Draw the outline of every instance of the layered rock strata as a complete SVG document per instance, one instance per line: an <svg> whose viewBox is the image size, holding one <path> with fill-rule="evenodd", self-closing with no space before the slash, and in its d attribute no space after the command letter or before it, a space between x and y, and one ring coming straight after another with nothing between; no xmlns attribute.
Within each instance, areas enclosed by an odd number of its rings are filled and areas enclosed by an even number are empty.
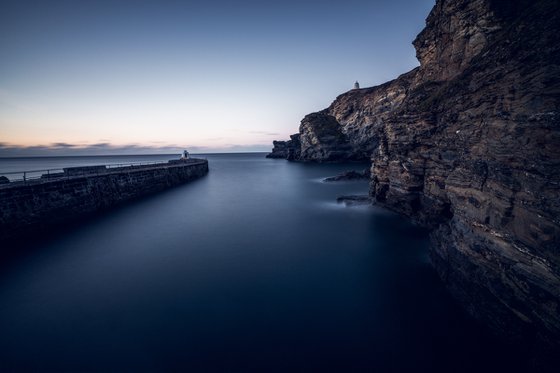
<svg viewBox="0 0 560 373"><path fill-rule="evenodd" d="M426 27L413 42L421 66L392 81L376 87L350 91L338 97L326 110L306 117L300 126L301 148L299 161L372 158L370 195L378 202L405 215L432 229L432 260L438 272L453 294L471 314L505 335L553 350L560 346L560 2L553 0L515 0L506 2L495 0L438 0L427 20ZM326 121L329 134L338 134L333 142L318 141Z"/></svg>

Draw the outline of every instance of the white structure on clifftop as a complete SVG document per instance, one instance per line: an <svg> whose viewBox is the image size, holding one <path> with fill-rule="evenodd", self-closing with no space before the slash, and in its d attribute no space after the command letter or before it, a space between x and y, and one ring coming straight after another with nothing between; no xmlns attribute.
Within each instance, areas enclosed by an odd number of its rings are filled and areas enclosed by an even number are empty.
<svg viewBox="0 0 560 373"><path fill-rule="evenodd" d="M354 89L360 89L360 86L358 81L355 81L354 86L353 90Z"/></svg>

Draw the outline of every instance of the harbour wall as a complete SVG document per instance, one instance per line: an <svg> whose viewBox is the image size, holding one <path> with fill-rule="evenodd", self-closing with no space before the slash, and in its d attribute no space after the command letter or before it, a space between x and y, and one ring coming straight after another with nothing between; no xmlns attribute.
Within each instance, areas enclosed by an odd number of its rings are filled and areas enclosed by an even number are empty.
<svg viewBox="0 0 560 373"><path fill-rule="evenodd" d="M12 182L0 185L0 242L7 242L34 232L43 231L107 210L117 205L182 184L201 177L208 173L208 161L203 159L191 159L184 161L173 161L152 165L109 168L97 166L68 168L57 174L44 175L40 179L23 182Z"/></svg>

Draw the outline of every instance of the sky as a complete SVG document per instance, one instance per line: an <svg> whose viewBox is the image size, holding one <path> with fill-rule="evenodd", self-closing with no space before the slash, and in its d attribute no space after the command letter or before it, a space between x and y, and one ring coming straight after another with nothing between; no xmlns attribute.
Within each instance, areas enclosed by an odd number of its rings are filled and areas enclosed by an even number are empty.
<svg viewBox="0 0 560 373"><path fill-rule="evenodd" d="M411 42L424 26L426 18L435 0L347 0L343 1L295 0L270 1L180 0L0 0L0 156L94 154L170 153L186 148L194 152L270 151L272 140L283 139L296 132L304 115L325 108L340 94L352 88L356 79L362 87L377 85L394 78L418 65Z"/></svg>

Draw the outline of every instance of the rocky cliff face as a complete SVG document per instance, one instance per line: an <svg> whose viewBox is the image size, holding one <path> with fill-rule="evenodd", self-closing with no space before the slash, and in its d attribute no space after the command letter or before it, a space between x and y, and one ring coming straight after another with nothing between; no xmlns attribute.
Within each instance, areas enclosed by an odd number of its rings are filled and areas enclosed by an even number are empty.
<svg viewBox="0 0 560 373"><path fill-rule="evenodd" d="M560 5L556 0L514 1L484 0L438 0L427 20L427 25L414 42L421 66L393 81L376 87L350 91L338 97L325 111L307 116L300 127L301 153L296 159L315 161L371 157L372 163L371 196L378 202L409 216L432 229L432 257L435 267L451 291L470 313L502 333L553 350L560 346ZM334 142L318 135L325 126L334 138Z"/></svg>
<svg viewBox="0 0 560 373"><path fill-rule="evenodd" d="M301 149L300 134L291 135L291 139L287 141L273 141L273 151L265 157L269 158L283 158L289 160L297 160L301 158Z"/></svg>
<svg viewBox="0 0 560 373"><path fill-rule="evenodd" d="M558 3L547 1L536 2L519 13L502 11L487 0L483 16L471 18L473 9L458 7L459 2L439 3L435 8L445 14L455 11L457 25L465 24L468 31L459 33L464 39L442 36L458 47L438 46L438 29L455 30L459 27L440 20L432 13L428 19L428 31L424 31L415 42L422 65L418 71L416 84L401 107L389 117L377 135L380 145L373 154L371 194L379 201L432 227L432 258L436 268L453 293L467 308L469 312L501 332L524 341L535 338L549 346L558 345L560 336L560 202L560 132L559 97L560 79L558 25ZM484 20L484 27L476 31L479 20ZM460 17L460 9L466 10L465 17Z"/></svg>

